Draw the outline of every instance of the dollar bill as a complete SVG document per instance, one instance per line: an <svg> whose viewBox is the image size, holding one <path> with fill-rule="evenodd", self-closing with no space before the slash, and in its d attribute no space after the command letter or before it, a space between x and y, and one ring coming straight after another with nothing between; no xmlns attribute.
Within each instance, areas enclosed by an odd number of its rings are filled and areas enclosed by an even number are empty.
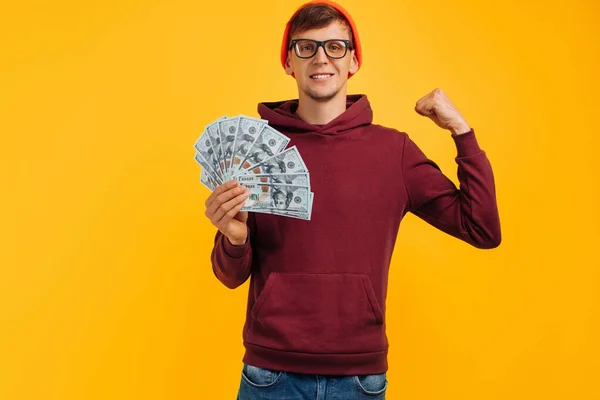
<svg viewBox="0 0 600 400"><path fill-rule="evenodd" d="M225 180L229 180L231 176L229 172L234 143L238 131L240 116L234 117L218 121L219 129L221 140L222 156L220 159L221 170L224 172Z"/></svg>
<svg viewBox="0 0 600 400"><path fill-rule="evenodd" d="M263 119L259 119L245 116L240 116L239 125L232 152L230 174L232 176L237 172L246 156L263 129L263 127L267 125L268 121Z"/></svg>
<svg viewBox="0 0 600 400"><path fill-rule="evenodd" d="M218 165L219 163L219 159L212 145L210 137L206 129L199 138L194 145L194 147L199 154L203 157L211 168L211 174L218 177L222 183L223 179L222 174Z"/></svg>
<svg viewBox="0 0 600 400"><path fill-rule="evenodd" d="M246 201L241 211L271 214L306 220L311 220L314 195L310 190L310 177L306 166L295 146L284 150L290 142L289 138L268 125L268 121L242 115L231 118L222 117L207 125L194 145L196 151L195 160L201 167L200 182L211 191L233 177L250 190L250 196Z"/></svg>
<svg viewBox="0 0 600 400"><path fill-rule="evenodd" d="M246 186L249 196L241 210L244 211L259 211L268 212L271 210L276 210L282 212L308 213L310 204L310 191L305 187L287 185L267 184L249 184L244 186Z"/></svg>
<svg viewBox="0 0 600 400"><path fill-rule="evenodd" d="M208 162L199 152L196 152L194 158L196 162L202 166L203 171L207 174L214 180L220 184L222 184L219 179L217 175L213 173L209 163Z"/></svg>
<svg viewBox="0 0 600 400"><path fill-rule="evenodd" d="M216 181L211 175L207 173L207 171L203 168L201 172L200 182L207 188L211 191L213 191L219 186L219 182Z"/></svg>
<svg viewBox="0 0 600 400"><path fill-rule="evenodd" d="M216 164L214 169L217 171L219 176L224 183L225 180L225 174L220 165L220 161L223 157L223 153L221 145L221 135L220 135L218 122L227 118L223 116L218 119L212 123L208 125L205 129L211 141L216 160Z"/></svg>
<svg viewBox="0 0 600 400"><path fill-rule="evenodd" d="M276 209L264 210L258 210L254 212L266 213L276 215L294 218L305 220L311 220L312 214L312 203L314 195L311 191L310 196L310 203L308 212L303 212L285 211Z"/></svg>
<svg viewBox="0 0 600 400"><path fill-rule="evenodd" d="M268 158L244 171L243 175L254 174L295 174L308 172L306 166L299 153L295 145L294 146L280 153ZM242 175L242 173L238 172L237 176Z"/></svg>
<svg viewBox="0 0 600 400"><path fill-rule="evenodd" d="M258 174L238 175L235 179L243 185L254 183L271 184L283 184L299 186L310 188L310 183L309 172L294 174Z"/></svg>
<svg viewBox="0 0 600 400"><path fill-rule="evenodd" d="M314 195L311 191L309 202L310 203L308 212L301 212L285 211L274 209L269 210L270 214L278 215L295 218L306 220L311 220L312 212L312 206Z"/></svg>
<svg viewBox="0 0 600 400"><path fill-rule="evenodd" d="M281 152L291 140L268 125L265 125L257 138L243 160L235 175L243 174L251 167Z"/></svg>

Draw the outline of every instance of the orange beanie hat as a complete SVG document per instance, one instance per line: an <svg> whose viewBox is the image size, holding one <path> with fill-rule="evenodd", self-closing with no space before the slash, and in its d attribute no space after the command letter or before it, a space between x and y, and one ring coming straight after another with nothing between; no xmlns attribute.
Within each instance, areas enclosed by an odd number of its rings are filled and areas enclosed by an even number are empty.
<svg viewBox="0 0 600 400"><path fill-rule="evenodd" d="M285 70L288 51L288 45L290 40L289 36L291 24L290 23L299 12L308 5L319 4L323 4L328 5L334 8L342 14L347 19L351 29L353 37L353 44L358 63L358 68L360 68L362 61L362 51L357 29L355 23L350 15L341 5L329 0L313 0L299 7L287 24L284 32L281 50L281 63ZM349 77L353 75L350 73Z"/></svg>

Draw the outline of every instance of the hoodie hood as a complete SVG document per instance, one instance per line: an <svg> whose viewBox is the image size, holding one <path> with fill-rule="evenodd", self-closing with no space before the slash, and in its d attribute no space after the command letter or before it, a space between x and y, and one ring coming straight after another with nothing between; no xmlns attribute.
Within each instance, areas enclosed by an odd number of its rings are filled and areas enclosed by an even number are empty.
<svg viewBox="0 0 600 400"><path fill-rule="evenodd" d="M288 133L303 133L314 132L325 135L333 135L340 134L354 129L358 127L368 125L372 123L373 113L366 95L348 95L346 102L346 111L327 124L323 125L316 125L310 124L302 120L296 113L298 106L298 99L285 101L260 103L258 106L258 112L261 118L269 121L269 125L278 130Z"/></svg>

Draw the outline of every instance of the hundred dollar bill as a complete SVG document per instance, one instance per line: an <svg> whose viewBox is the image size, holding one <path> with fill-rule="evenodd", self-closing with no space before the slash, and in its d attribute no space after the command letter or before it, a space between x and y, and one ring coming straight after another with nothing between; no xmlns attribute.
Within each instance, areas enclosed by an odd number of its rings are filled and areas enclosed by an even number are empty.
<svg viewBox="0 0 600 400"><path fill-rule="evenodd" d="M313 201L314 193L311 192L309 202L309 212L301 212L285 211L274 209L269 210L270 214L283 216L302 219L305 220L311 220L312 212L312 205Z"/></svg>
<svg viewBox="0 0 600 400"><path fill-rule="evenodd" d="M223 116L218 119L207 126L205 130L210 138L214 153L216 162L215 169L223 182L225 181L225 172L221 169L220 162L223 158L223 153L221 145L221 134L220 136L218 121L226 119L226 116Z"/></svg>
<svg viewBox="0 0 600 400"><path fill-rule="evenodd" d="M249 196L241 210L243 211L268 212L271 210L277 210L281 212L308 213L310 202L310 191L305 187L293 186L289 185L263 184L249 184L244 186L246 186Z"/></svg>
<svg viewBox="0 0 600 400"><path fill-rule="evenodd" d="M214 191L219 185L219 184L212 176L207 173L205 169L202 169L201 173L200 182L207 188L211 191Z"/></svg>
<svg viewBox="0 0 600 400"><path fill-rule="evenodd" d="M234 142L237 135L238 128L239 126L240 116L233 117L218 121L220 135L221 139L222 157L220 160L220 166L225 175L225 180L229 180L230 176L230 163L233 151Z"/></svg>
<svg viewBox="0 0 600 400"><path fill-rule="evenodd" d="M233 147L233 151L231 161L230 176L236 173L254 143L259 136L264 127L268 124L268 120L254 118L245 116L240 116L239 126Z"/></svg>
<svg viewBox="0 0 600 400"><path fill-rule="evenodd" d="M197 163L201 165L203 169L203 171L207 174L214 180L220 184L224 182L220 182L218 176L213 173L208 162L206 160L199 152L196 152L194 157Z"/></svg>
<svg viewBox="0 0 600 400"><path fill-rule="evenodd" d="M281 152L286 147L290 140L290 139L268 125L265 125L243 160L235 175L242 174L251 167Z"/></svg>
<svg viewBox="0 0 600 400"><path fill-rule="evenodd" d="M235 179L243 185L253 183L272 184L270 183L279 184L283 184L299 186L310 188L310 181L309 172L304 173L294 174L258 174L238 175Z"/></svg>
<svg viewBox="0 0 600 400"><path fill-rule="evenodd" d="M236 176L254 174L295 174L308 172L306 166L299 153L295 145L294 146L272 157L268 158L244 171L242 174L241 169Z"/></svg>
<svg viewBox="0 0 600 400"><path fill-rule="evenodd" d="M194 145L194 147L198 153L200 153L207 162L211 168L211 173L216 176L222 181L223 177L219 167L219 160L215 151L211 143L210 137L206 129L199 138Z"/></svg>
<svg viewBox="0 0 600 400"><path fill-rule="evenodd" d="M305 220L310 220L311 218L309 213L300 213L286 212L282 212L278 210L271 210L268 212L264 212L266 213L274 215L282 216L291 218L295 218Z"/></svg>

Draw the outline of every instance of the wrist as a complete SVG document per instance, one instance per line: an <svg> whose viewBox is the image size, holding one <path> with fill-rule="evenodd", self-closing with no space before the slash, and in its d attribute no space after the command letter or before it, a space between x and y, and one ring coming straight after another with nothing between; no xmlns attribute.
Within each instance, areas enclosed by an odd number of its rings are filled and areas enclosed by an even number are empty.
<svg viewBox="0 0 600 400"><path fill-rule="evenodd" d="M470 126L467 124L461 124L460 126L454 127L450 129L453 135L461 135L467 133L471 130Z"/></svg>
<svg viewBox="0 0 600 400"><path fill-rule="evenodd" d="M241 238L230 238L226 236L226 238L231 245L236 246L243 246L246 242L247 237Z"/></svg>

